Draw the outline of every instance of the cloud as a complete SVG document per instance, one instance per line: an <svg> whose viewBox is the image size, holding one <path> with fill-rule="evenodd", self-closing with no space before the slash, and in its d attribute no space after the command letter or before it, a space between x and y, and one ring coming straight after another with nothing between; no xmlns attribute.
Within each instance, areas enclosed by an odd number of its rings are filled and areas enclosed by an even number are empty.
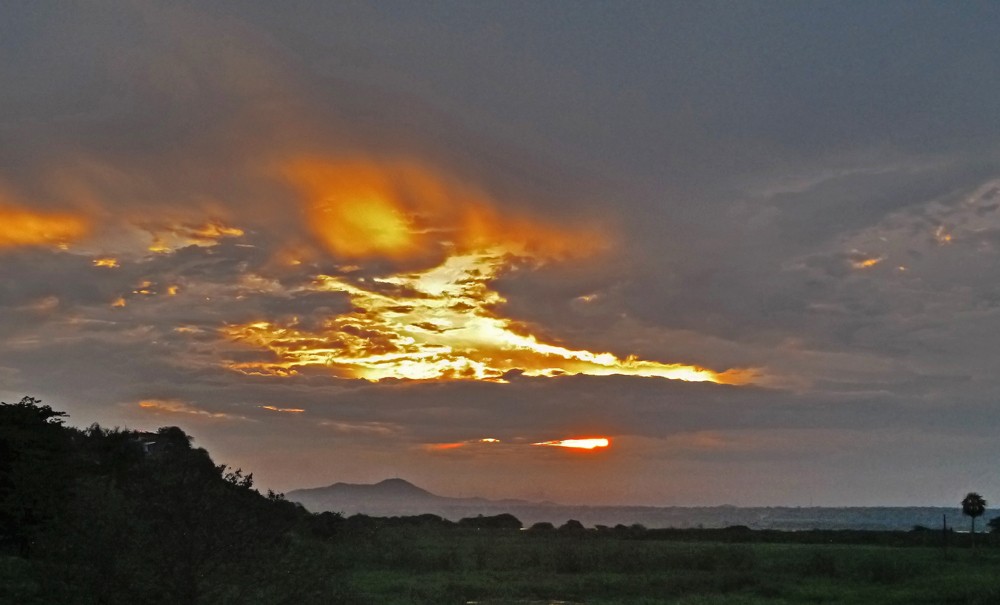
<svg viewBox="0 0 1000 605"><path fill-rule="evenodd" d="M267 319L241 324L229 324L222 331L228 339L274 353L273 357L262 361L239 361L228 366L235 371L250 374L292 376L304 369L324 369L338 376L380 380L390 378L417 380L502 380L512 370L531 376L551 376L570 374L659 376L672 379L736 383L749 381L753 372L736 369L721 373L680 363L663 363L563 347L542 342L525 326L516 325L491 310L503 300L489 286L495 275L512 262L510 252L500 245L470 253L452 255L439 266L420 272L379 277L372 282L317 275L317 289L349 294L354 312L328 317L318 331L305 329L295 320L279 323Z"/></svg>
<svg viewBox="0 0 1000 605"><path fill-rule="evenodd" d="M88 231L88 223L84 218L70 213L53 213L37 212L5 204L0 199L0 249L27 246L65 246L71 242L79 239Z"/></svg>
<svg viewBox="0 0 1000 605"><path fill-rule="evenodd" d="M988 9L911 11L892 4L859 8L627 6L610 14L595 3L569 13L556 7L426 7L304 3L289 12L252 0L239 6L146 2L0 7L0 39L15 52L1 66L0 114L0 390L8 400L34 393L84 423L190 423L200 443L284 489L331 480L372 480L408 472L434 486L500 492L516 473L524 496L592 497L593 485L607 487L608 498L701 502L796 497L806 484L829 503L845 497L816 483L815 476L852 480L842 468L858 469L856 495L879 491L898 499L928 482L913 466L919 462L947 488L976 476L961 463L989 459L995 430L998 235L996 78ZM725 368L754 368L753 384L739 387L619 375L698 370L715 379ZM599 456L574 456L530 443L604 434L615 444ZM464 444L432 457L425 444Z"/></svg>
<svg viewBox="0 0 1000 605"><path fill-rule="evenodd" d="M261 405L260 408L274 412L296 414L305 412L305 410L301 408L286 408L268 405Z"/></svg>
<svg viewBox="0 0 1000 605"><path fill-rule="evenodd" d="M542 259L548 258L585 257L606 246L607 235L598 230L549 225L504 209L483 190L445 177L417 161L366 161L362 159L336 160L319 157L300 157L292 160L280 169L304 198L305 218L311 230L331 252L341 258L354 259L376 256L398 259L439 258L443 247L464 253L500 247L507 252Z"/></svg>
<svg viewBox="0 0 1000 605"><path fill-rule="evenodd" d="M606 438L574 438L541 442L530 444L534 446L558 447L574 449L593 450L599 448L608 448L611 444L610 440Z"/></svg>
<svg viewBox="0 0 1000 605"><path fill-rule="evenodd" d="M176 399L144 399L136 405L144 411L156 414L169 415L186 415L216 419L235 419L246 420L244 416L235 415L219 412L213 412L196 407L186 402Z"/></svg>
<svg viewBox="0 0 1000 605"><path fill-rule="evenodd" d="M379 422L356 422L329 420L324 420L319 422L319 426L327 429L331 429L338 433L377 437L385 437L394 436L400 434L402 430L400 426L391 423Z"/></svg>

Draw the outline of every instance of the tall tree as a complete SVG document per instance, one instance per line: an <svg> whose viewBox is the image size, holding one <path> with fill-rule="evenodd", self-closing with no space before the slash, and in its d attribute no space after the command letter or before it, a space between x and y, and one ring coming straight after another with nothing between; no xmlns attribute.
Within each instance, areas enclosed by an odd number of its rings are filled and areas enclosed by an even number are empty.
<svg viewBox="0 0 1000 605"><path fill-rule="evenodd" d="M963 514L970 517L971 521L971 537L973 549L975 547L975 519L984 514L987 503L983 497L974 492L969 492L961 502Z"/></svg>

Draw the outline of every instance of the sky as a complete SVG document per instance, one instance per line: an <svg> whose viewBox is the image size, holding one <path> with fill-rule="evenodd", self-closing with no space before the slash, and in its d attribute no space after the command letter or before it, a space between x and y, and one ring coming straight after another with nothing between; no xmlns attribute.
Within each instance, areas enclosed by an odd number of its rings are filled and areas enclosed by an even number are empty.
<svg viewBox="0 0 1000 605"><path fill-rule="evenodd" d="M401 477L438 494L603 505L956 505L968 490L1000 503L1000 350L1000 47L995 43L1000 6L989 2L407 2L82 0L74 2L14 0L0 4L0 400L14 403L27 394L70 414L70 423L146 430L179 425L218 461L253 473L258 488L280 490Z"/></svg>

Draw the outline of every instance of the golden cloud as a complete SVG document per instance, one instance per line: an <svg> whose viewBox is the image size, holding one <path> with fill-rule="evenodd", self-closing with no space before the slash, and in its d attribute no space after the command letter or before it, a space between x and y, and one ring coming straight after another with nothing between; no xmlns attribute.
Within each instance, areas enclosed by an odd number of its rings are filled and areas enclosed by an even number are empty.
<svg viewBox="0 0 1000 605"><path fill-rule="evenodd" d="M422 448L431 452L443 452L471 446L491 446L501 443L499 439L487 437L456 442L431 443L423 444Z"/></svg>
<svg viewBox="0 0 1000 605"><path fill-rule="evenodd" d="M489 248L502 247L506 252L540 258L565 258L589 254L607 245L607 235L595 229L557 227L508 212L501 212L496 201L480 190L438 173L416 161L333 160L320 157L300 157L284 163L279 171L302 196L303 215L309 230L326 249L338 257L360 259L377 257L393 259L433 258L443 250L452 251L460 254Z"/></svg>
<svg viewBox="0 0 1000 605"><path fill-rule="evenodd" d="M218 219L211 219L205 223L199 224L184 223L149 226L145 229L152 235L153 240L147 249L152 252L165 253L191 245L204 246L215 246L221 239L241 237L245 234L243 230L226 224Z"/></svg>
<svg viewBox="0 0 1000 605"><path fill-rule="evenodd" d="M855 261L852 261L852 267L858 269L863 269L870 268L885 260L881 257L873 257L871 258L867 258Z"/></svg>
<svg viewBox="0 0 1000 605"><path fill-rule="evenodd" d="M218 419L245 419L241 416L236 416L229 414L216 412L212 412L198 408L191 404L177 399L147 399L139 401L138 406L142 409L153 413L170 414L179 414L204 417Z"/></svg>
<svg viewBox="0 0 1000 605"><path fill-rule="evenodd" d="M563 448L589 451L610 448L611 440L606 437L587 437L538 442L525 442L521 440L516 440L512 443L505 445L493 451L510 452L512 447L517 449L535 446ZM491 438L483 438L452 442L426 443L420 447L429 452L448 452L461 449L465 451L467 447L476 451L484 451L482 447L495 446L501 443L499 439Z"/></svg>
<svg viewBox="0 0 1000 605"><path fill-rule="evenodd" d="M228 339L273 352L275 362L229 362L228 368L245 373L288 377L308 368L322 369L339 376L377 381L388 378L419 380L453 380L464 379L504 381L506 373L516 371L528 376L554 376L572 374L610 375L619 374L687 380L736 383L748 379L748 375L738 369L723 373L680 363L665 363L575 349L545 343L512 320L498 316L494 311L504 300L489 284L510 260L502 248L453 256L431 269L370 280L320 275L313 286L316 290L341 292L349 295L354 311L327 318L319 329L267 320L225 326L221 331Z"/></svg>
<svg viewBox="0 0 1000 605"><path fill-rule="evenodd" d="M7 204L0 203L0 248L8 248L26 246L64 246L83 237L89 230L90 226L88 221L80 215L63 212L38 212Z"/></svg>
<svg viewBox="0 0 1000 605"><path fill-rule="evenodd" d="M260 408L265 410L282 413L289 413L296 414L305 412L305 410L300 408L286 408L268 405L261 405Z"/></svg>
<svg viewBox="0 0 1000 605"><path fill-rule="evenodd" d="M534 443L530 445L539 446L558 447L576 449L592 450L598 448L605 448L610 447L611 442L608 438L602 437L597 438L578 438Z"/></svg>

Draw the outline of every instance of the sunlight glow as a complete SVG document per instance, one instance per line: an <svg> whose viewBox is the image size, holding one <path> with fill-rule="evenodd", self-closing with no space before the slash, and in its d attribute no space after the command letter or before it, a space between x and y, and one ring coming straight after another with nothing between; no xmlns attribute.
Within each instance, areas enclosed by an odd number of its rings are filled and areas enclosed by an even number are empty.
<svg viewBox="0 0 1000 605"><path fill-rule="evenodd" d="M873 257L871 258L867 258L856 261L852 261L853 268L858 269L864 269L872 267L876 265L885 259L882 257Z"/></svg>
<svg viewBox="0 0 1000 605"><path fill-rule="evenodd" d="M223 333L227 338L272 352L276 360L229 362L229 368L248 374L290 376L306 368L324 368L336 375L375 381L389 378L419 380L475 379L503 382L508 371L518 371L528 376L552 376L578 374L603 375L622 374L696 381L733 382L746 378L737 371L723 373L684 364L670 364L573 349L545 343L513 321L496 315L494 309L505 300L488 285L511 260L502 249L451 256L440 265L425 271L399 274L378 279L318 276L313 289L348 294L354 311L326 318L319 328L308 328L293 321L282 323L266 320L224 326Z"/></svg>
<svg viewBox="0 0 1000 605"><path fill-rule="evenodd" d="M44 245L58 247L64 247L67 243L77 240L88 232L88 224L82 217L67 213L48 213L38 212L0 203L0 248Z"/></svg>
<svg viewBox="0 0 1000 605"><path fill-rule="evenodd" d="M400 160L379 162L367 159L334 160L318 157L299 157L286 162L277 169L301 195L306 223L319 242L338 257L355 259L380 258L413 260L439 257L442 252L467 253L501 245L510 253L541 258L580 258L608 246L607 237L598 230L549 225L508 211L499 212L497 203L483 192L439 173L416 161Z"/></svg>
<svg viewBox="0 0 1000 605"><path fill-rule="evenodd" d="M423 447L431 451L444 451L456 449L461 448L466 446L468 444L465 442L454 442L450 443L440 443L428 444Z"/></svg>
<svg viewBox="0 0 1000 605"><path fill-rule="evenodd" d="M606 438L582 438L580 439L571 439L534 443L531 445L540 446L545 446L571 448L591 450L597 448L605 448L610 446L610 440Z"/></svg>
<svg viewBox="0 0 1000 605"><path fill-rule="evenodd" d="M213 219L201 224L190 224L186 223L161 225L147 228L153 237L153 241L148 247L148 251L160 254L168 253L181 248L194 245L204 247L214 246L221 240L225 238L235 238L243 236L245 232L241 229L227 225L217 219Z"/></svg>
<svg viewBox="0 0 1000 605"><path fill-rule="evenodd" d="M945 245L951 243L953 238L951 234L946 231L944 225L939 225L935 231L934 236L935 239L939 245Z"/></svg>
<svg viewBox="0 0 1000 605"><path fill-rule="evenodd" d="M219 412L212 412L198 408L186 402L176 399L147 399L139 402L137 407L150 412L165 414L181 414L221 419L226 418L235 418L234 416Z"/></svg>
<svg viewBox="0 0 1000 605"><path fill-rule="evenodd" d="M342 264L314 277L301 291L341 293L350 300L351 311L302 321L296 316L279 320L266 317L222 327L224 337L270 353L265 360L228 360L225 367L250 375L288 377L312 370L346 378L426 380L481 380L504 382L516 373L534 377L619 374L696 381L736 383L749 381L749 373L735 369L722 373L681 363L664 363L546 343L532 327L500 315L505 300L491 284L507 271L554 262L580 261L607 246L607 237L598 231L546 223L504 211L483 192L435 172L415 161L338 160L306 157L284 163L277 169L299 194L304 217L316 240ZM392 263L375 277L364 270L367 259L384 268L387 260Z"/></svg>
<svg viewBox="0 0 1000 605"><path fill-rule="evenodd" d="M260 408L265 410L283 413L291 413L296 414L305 412L305 410L300 408L284 408L275 406L267 405L261 405Z"/></svg>

